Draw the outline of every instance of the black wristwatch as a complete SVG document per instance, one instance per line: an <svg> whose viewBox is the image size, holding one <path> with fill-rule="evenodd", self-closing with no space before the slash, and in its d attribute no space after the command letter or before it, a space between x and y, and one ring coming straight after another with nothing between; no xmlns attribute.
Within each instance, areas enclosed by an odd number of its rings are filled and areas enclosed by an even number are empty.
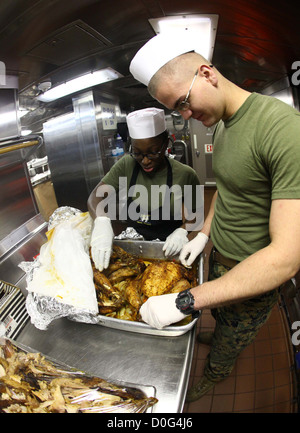
<svg viewBox="0 0 300 433"><path fill-rule="evenodd" d="M190 289L187 289L179 293L175 301L176 305L177 308L183 313L187 315L194 313L195 313L194 306L194 304L195 300L193 295L190 291Z"/></svg>

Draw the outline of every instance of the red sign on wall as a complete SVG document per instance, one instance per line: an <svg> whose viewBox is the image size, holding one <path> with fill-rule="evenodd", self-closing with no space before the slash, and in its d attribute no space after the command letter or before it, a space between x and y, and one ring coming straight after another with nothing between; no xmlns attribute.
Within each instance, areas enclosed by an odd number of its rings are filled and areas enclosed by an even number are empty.
<svg viewBox="0 0 300 433"><path fill-rule="evenodd" d="M207 144L203 145L205 146L205 152L206 154L211 153L213 153L213 145L211 144Z"/></svg>

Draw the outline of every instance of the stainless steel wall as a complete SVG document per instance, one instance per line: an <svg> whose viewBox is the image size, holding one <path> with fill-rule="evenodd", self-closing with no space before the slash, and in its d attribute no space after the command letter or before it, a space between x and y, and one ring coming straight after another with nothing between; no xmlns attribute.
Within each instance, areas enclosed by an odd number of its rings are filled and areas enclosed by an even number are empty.
<svg viewBox="0 0 300 433"><path fill-rule="evenodd" d="M73 98L73 111L67 114L56 117L44 123L43 128L44 139L49 166L58 206L71 206L87 212L87 200L89 195L110 167L106 164L105 145L107 137L112 139L117 131L117 122L121 119L116 101L97 96L91 90ZM103 108L111 106L115 111L112 119L106 118ZM106 127L106 119L110 120Z"/></svg>
<svg viewBox="0 0 300 433"><path fill-rule="evenodd" d="M22 150L15 150L0 156L0 188L1 192L0 197L0 240L7 236L15 229L38 213L38 210L32 189L25 159L24 159Z"/></svg>
<svg viewBox="0 0 300 433"><path fill-rule="evenodd" d="M13 88L0 88L0 140L7 139L20 136L21 128L17 110L18 110L18 98L17 89Z"/></svg>
<svg viewBox="0 0 300 433"><path fill-rule="evenodd" d="M74 113L69 113L50 120L43 125L43 130L46 152L48 156L48 161L58 206L72 206L80 209L82 204L81 197L87 195L81 159L80 146L77 133Z"/></svg>
<svg viewBox="0 0 300 433"><path fill-rule="evenodd" d="M279 99L291 106L299 110L299 104L298 95L295 87L291 87L288 77L284 77L284 78L277 81L263 89L262 94L274 97Z"/></svg>

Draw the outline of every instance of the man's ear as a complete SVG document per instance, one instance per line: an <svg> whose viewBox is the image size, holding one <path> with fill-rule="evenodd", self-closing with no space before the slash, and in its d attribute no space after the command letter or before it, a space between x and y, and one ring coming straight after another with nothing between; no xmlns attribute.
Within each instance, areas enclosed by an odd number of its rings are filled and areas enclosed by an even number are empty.
<svg viewBox="0 0 300 433"><path fill-rule="evenodd" d="M212 84L216 84L218 80L215 72L212 65L208 65L202 64L203 65L199 66L199 75L203 77L207 80L211 82Z"/></svg>

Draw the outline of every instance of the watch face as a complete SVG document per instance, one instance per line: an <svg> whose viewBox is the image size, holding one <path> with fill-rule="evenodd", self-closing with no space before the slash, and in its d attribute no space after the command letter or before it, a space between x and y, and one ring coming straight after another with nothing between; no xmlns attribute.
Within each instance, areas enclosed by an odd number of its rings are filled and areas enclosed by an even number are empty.
<svg viewBox="0 0 300 433"><path fill-rule="evenodd" d="M190 302L190 299L188 295L186 294L184 295L178 299L178 305L182 307L189 306Z"/></svg>
<svg viewBox="0 0 300 433"><path fill-rule="evenodd" d="M195 311L194 310L194 298L189 289L180 293L179 293L176 299L176 304L177 308L183 313L186 314L190 314Z"/></svg>

